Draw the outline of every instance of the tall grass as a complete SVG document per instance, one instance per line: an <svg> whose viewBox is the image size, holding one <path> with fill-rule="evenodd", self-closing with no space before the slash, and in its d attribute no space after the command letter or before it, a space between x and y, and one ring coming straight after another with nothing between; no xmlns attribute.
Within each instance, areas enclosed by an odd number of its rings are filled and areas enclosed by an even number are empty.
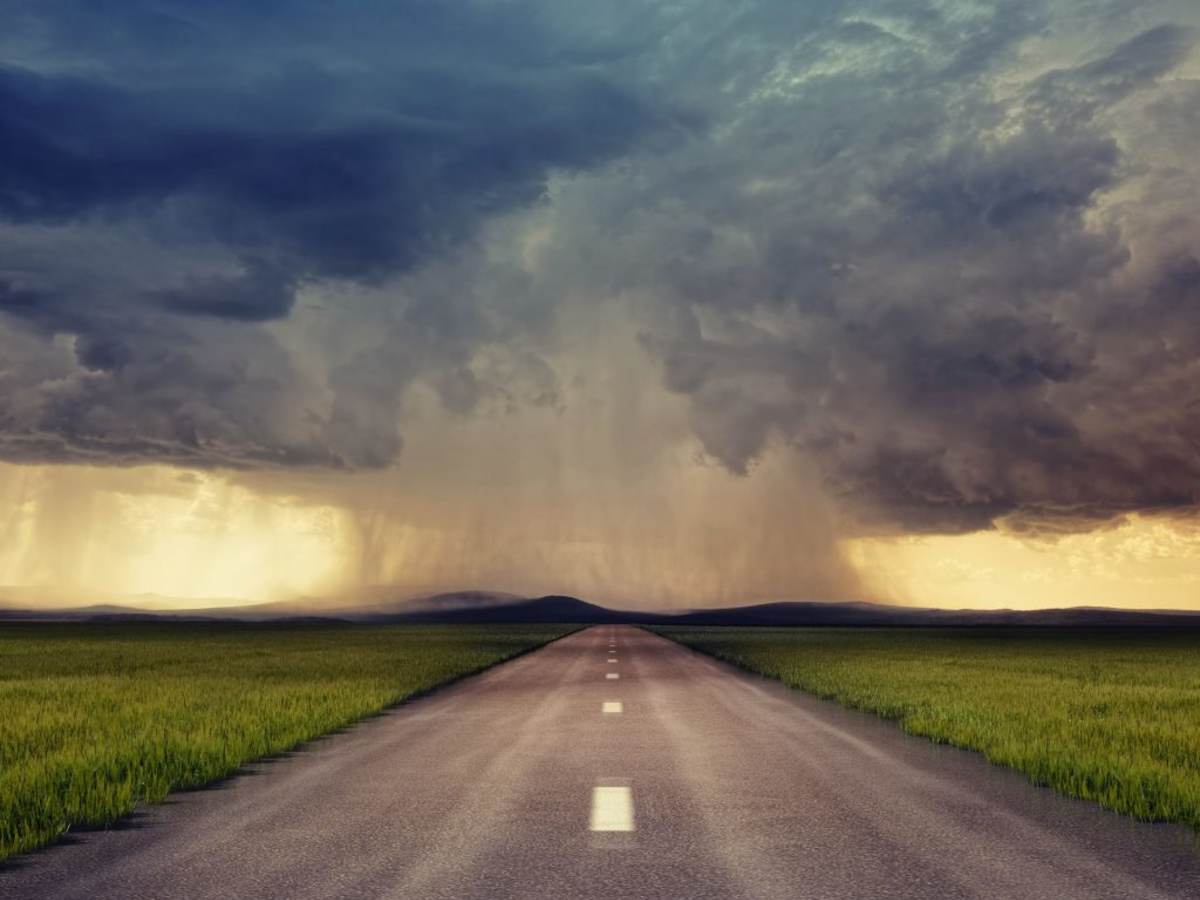
<svg viewBox="0 0 1200 900"><path fill-rule="evenodd" d="M571 628L551 626L398 626L378 627L300 626L8 624L0 627L0 858L42 845L74 826L99 826L113 823L141 802L160 802L171 790L199 785L226 776L248 760L284 751L444 682L481 669L566 633Z"/></svg>
<svg viewBox="0 0 1200 900"><path fill-rule="evenodd" d="M984 753L990 761L1022 771L1036 782L1144 820L1173 820L1200 829L1200 633L1009 630L666 628L655 630L689 646L822 697L897 720L907 732Z"/></svg>

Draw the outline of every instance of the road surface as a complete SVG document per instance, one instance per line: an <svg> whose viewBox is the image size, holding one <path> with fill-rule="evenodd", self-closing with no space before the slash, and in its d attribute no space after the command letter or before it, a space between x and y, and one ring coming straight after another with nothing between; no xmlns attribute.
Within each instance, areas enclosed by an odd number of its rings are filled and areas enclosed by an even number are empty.
<svg viewBox="0 0 1200 900"><path fill-rule="evenodd" d="M1029 785L1016 773L989 766L981 757L905 735L890 723L839 708L743 673L636 628L594 627L309 746L286 758L262 763L212 789L176 794L167 805L140 810L125 828L81 834L0 870L0 898L170 898L421 898L690 898L1006 898L1200 898L1200 853L1190 833L1179 827L1141 824Z"/></svg>

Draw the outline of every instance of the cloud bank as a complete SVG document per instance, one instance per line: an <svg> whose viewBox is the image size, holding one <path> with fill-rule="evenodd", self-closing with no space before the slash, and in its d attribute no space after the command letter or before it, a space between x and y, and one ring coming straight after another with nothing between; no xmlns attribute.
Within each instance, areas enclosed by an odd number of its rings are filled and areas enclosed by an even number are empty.
<svg viewBox="0 0 1200 900"><path fill-rule="evenodd" d="M395 465L423 421L415 397L431 396L448 417L485 424L520 415L544 416L539 439L572 446L559 432L592 415L614 436L604 471L715 465L743 477L776 456L772 477L810 482L839 503L855 533L966 532L997 527L1034 536L1088 530L1133 512L1188 514L1200 506L1200 230L1194 200L1200 193L1200 64L1196 44L1200 15L1193 2L892 0L591 5L559 2L201 4L177 2L18 4L0 50L0 455L14 462L161 463L254 470L379 469ZM657 423L641 414L647 403L669 403L681 413ZM640 373L635 385L605 391L619 371ZM586 466L560 453L553 467Z"/></svg>

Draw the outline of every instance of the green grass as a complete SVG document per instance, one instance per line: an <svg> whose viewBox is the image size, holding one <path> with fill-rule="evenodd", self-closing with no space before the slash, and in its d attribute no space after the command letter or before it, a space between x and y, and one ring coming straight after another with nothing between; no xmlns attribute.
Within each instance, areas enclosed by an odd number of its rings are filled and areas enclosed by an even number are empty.
<svg viewBox="0 0 1200 900"><path fill-rule="evenodd" d="M198 786L228 775L249 760L281 752L448 681L496 663L574 630L565 626L301 626L8 624L0 627L0 859L47 843L74 826L104 826L129 813L140 802L159 802L173 789Z"/></svg>
<svg viewBox="0 0 1200 900"><path fill-rule="evenodd" d="M653 629L684 644L799 689L898 721L906 732L984 753L990 761L1025 772L1033 781L1144 820L1175 821L1200 829L1200 633L1018 630L687 628Z"/></svg>

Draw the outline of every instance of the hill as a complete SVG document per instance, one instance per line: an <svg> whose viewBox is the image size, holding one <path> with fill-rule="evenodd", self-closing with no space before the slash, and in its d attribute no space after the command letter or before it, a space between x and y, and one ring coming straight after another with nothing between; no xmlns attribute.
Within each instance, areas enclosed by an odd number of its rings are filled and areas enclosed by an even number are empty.
<svg viewBox="0 0 1200 900"><path fill-rule="evenodd" d="M331 601L313 599L235 607L227 606L190 609L152 609L108 603L72 608L0 607L0 620L143 621L165 620L262 622L315 620L372 623L436 623L447 624L534 623L806 627L963 627L986 626L1085 627L1149 627L1200 628L1200 612L1082 607L1036 610L961 610L894 606L868 603L776 602L734 607L692 609L684 611L634 611L613 609L561 594L529 598L501 592L475 591L448 592L415 597L390 597L380 589L369 594L365 603L343 598Z"/></svg>

